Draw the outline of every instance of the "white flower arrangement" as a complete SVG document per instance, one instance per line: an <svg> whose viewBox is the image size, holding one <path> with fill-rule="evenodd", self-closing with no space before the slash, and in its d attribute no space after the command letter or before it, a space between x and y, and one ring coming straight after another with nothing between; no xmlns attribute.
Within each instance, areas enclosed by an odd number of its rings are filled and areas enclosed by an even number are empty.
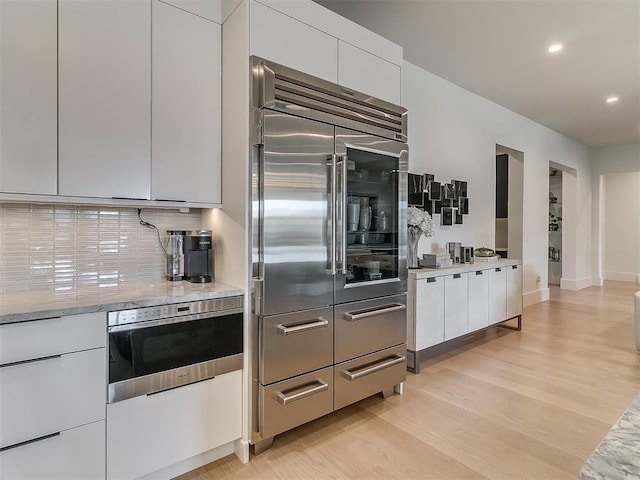
<svg viewBox="0 0 640 480"><path fill-rule="evenodd" d="M421 231L419 232L423 234L427 237L432 237L434 234L434 224L432 219L428 212L418 208L411 206L407 208L407 225L410 227L415 227Z"/></svg>

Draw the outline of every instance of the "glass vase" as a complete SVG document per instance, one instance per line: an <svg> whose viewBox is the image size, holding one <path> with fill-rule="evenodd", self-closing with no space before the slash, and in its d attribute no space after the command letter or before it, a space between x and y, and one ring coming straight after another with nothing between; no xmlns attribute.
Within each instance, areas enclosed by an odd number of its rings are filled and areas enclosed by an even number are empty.
<svg viewBox="0 0 640 480"><path fill-rule="evenodd" d="M418 251L418 245L422 232L419 227L408 226L407 243L407 268L419 268Z"/></svg>

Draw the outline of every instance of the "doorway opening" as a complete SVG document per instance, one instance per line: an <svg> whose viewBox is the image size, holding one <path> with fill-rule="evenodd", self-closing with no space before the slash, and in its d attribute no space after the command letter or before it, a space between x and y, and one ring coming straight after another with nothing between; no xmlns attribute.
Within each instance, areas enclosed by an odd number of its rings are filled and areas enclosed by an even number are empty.
<svg viewBox="0 0 640 480"><path fill-rule="evenodd" d="M524 173L524 153L507 147L496 144L496 181L495 190L496 194L495 237L495 251L503 258L522 259L523 251L523 195Z"/></svg>
<svg viewBox="0 0 640 480"><path fill-rule="evenodd" d="M563 219L562 215L563 197L563 185L562 181L563 177L563 173L561 169L549 166L549 222L548 227L549 231L548 250L548 285L560 285L562 276L562 258L563 254L562 243Z"/></svg>

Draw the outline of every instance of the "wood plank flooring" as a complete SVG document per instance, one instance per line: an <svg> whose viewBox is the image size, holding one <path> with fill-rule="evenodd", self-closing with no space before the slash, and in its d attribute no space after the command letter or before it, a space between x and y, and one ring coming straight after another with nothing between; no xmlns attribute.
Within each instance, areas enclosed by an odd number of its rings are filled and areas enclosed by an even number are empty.
<svg viewBox="0 0 640 480"><path fill-rule="evenodd" d="M384 399L375 396L276 437L272 448L244 465L233 455L181 476L181 480L234 479L447 479L575 479L581 466L640 390L640 355L635 351L632 320L634 292L640 288L627 282L605 282L605 286L575 291L552 289L550 300L524 309L522 332L493 328L438 348L422 361L420 375L408 374L404 395Z"/></svg>

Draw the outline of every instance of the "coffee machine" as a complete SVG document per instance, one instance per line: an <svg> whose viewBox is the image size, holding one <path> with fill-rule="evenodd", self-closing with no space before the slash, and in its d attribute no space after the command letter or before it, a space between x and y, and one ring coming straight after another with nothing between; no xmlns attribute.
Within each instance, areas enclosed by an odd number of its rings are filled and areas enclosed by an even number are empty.
<svg viewBox="0 0 640 480"><path fill-rule="evenodd" d="M184 279L193 283L207 283L213 281L212 234L210 230L192 230L186 232L184 239Z"/></svg>

